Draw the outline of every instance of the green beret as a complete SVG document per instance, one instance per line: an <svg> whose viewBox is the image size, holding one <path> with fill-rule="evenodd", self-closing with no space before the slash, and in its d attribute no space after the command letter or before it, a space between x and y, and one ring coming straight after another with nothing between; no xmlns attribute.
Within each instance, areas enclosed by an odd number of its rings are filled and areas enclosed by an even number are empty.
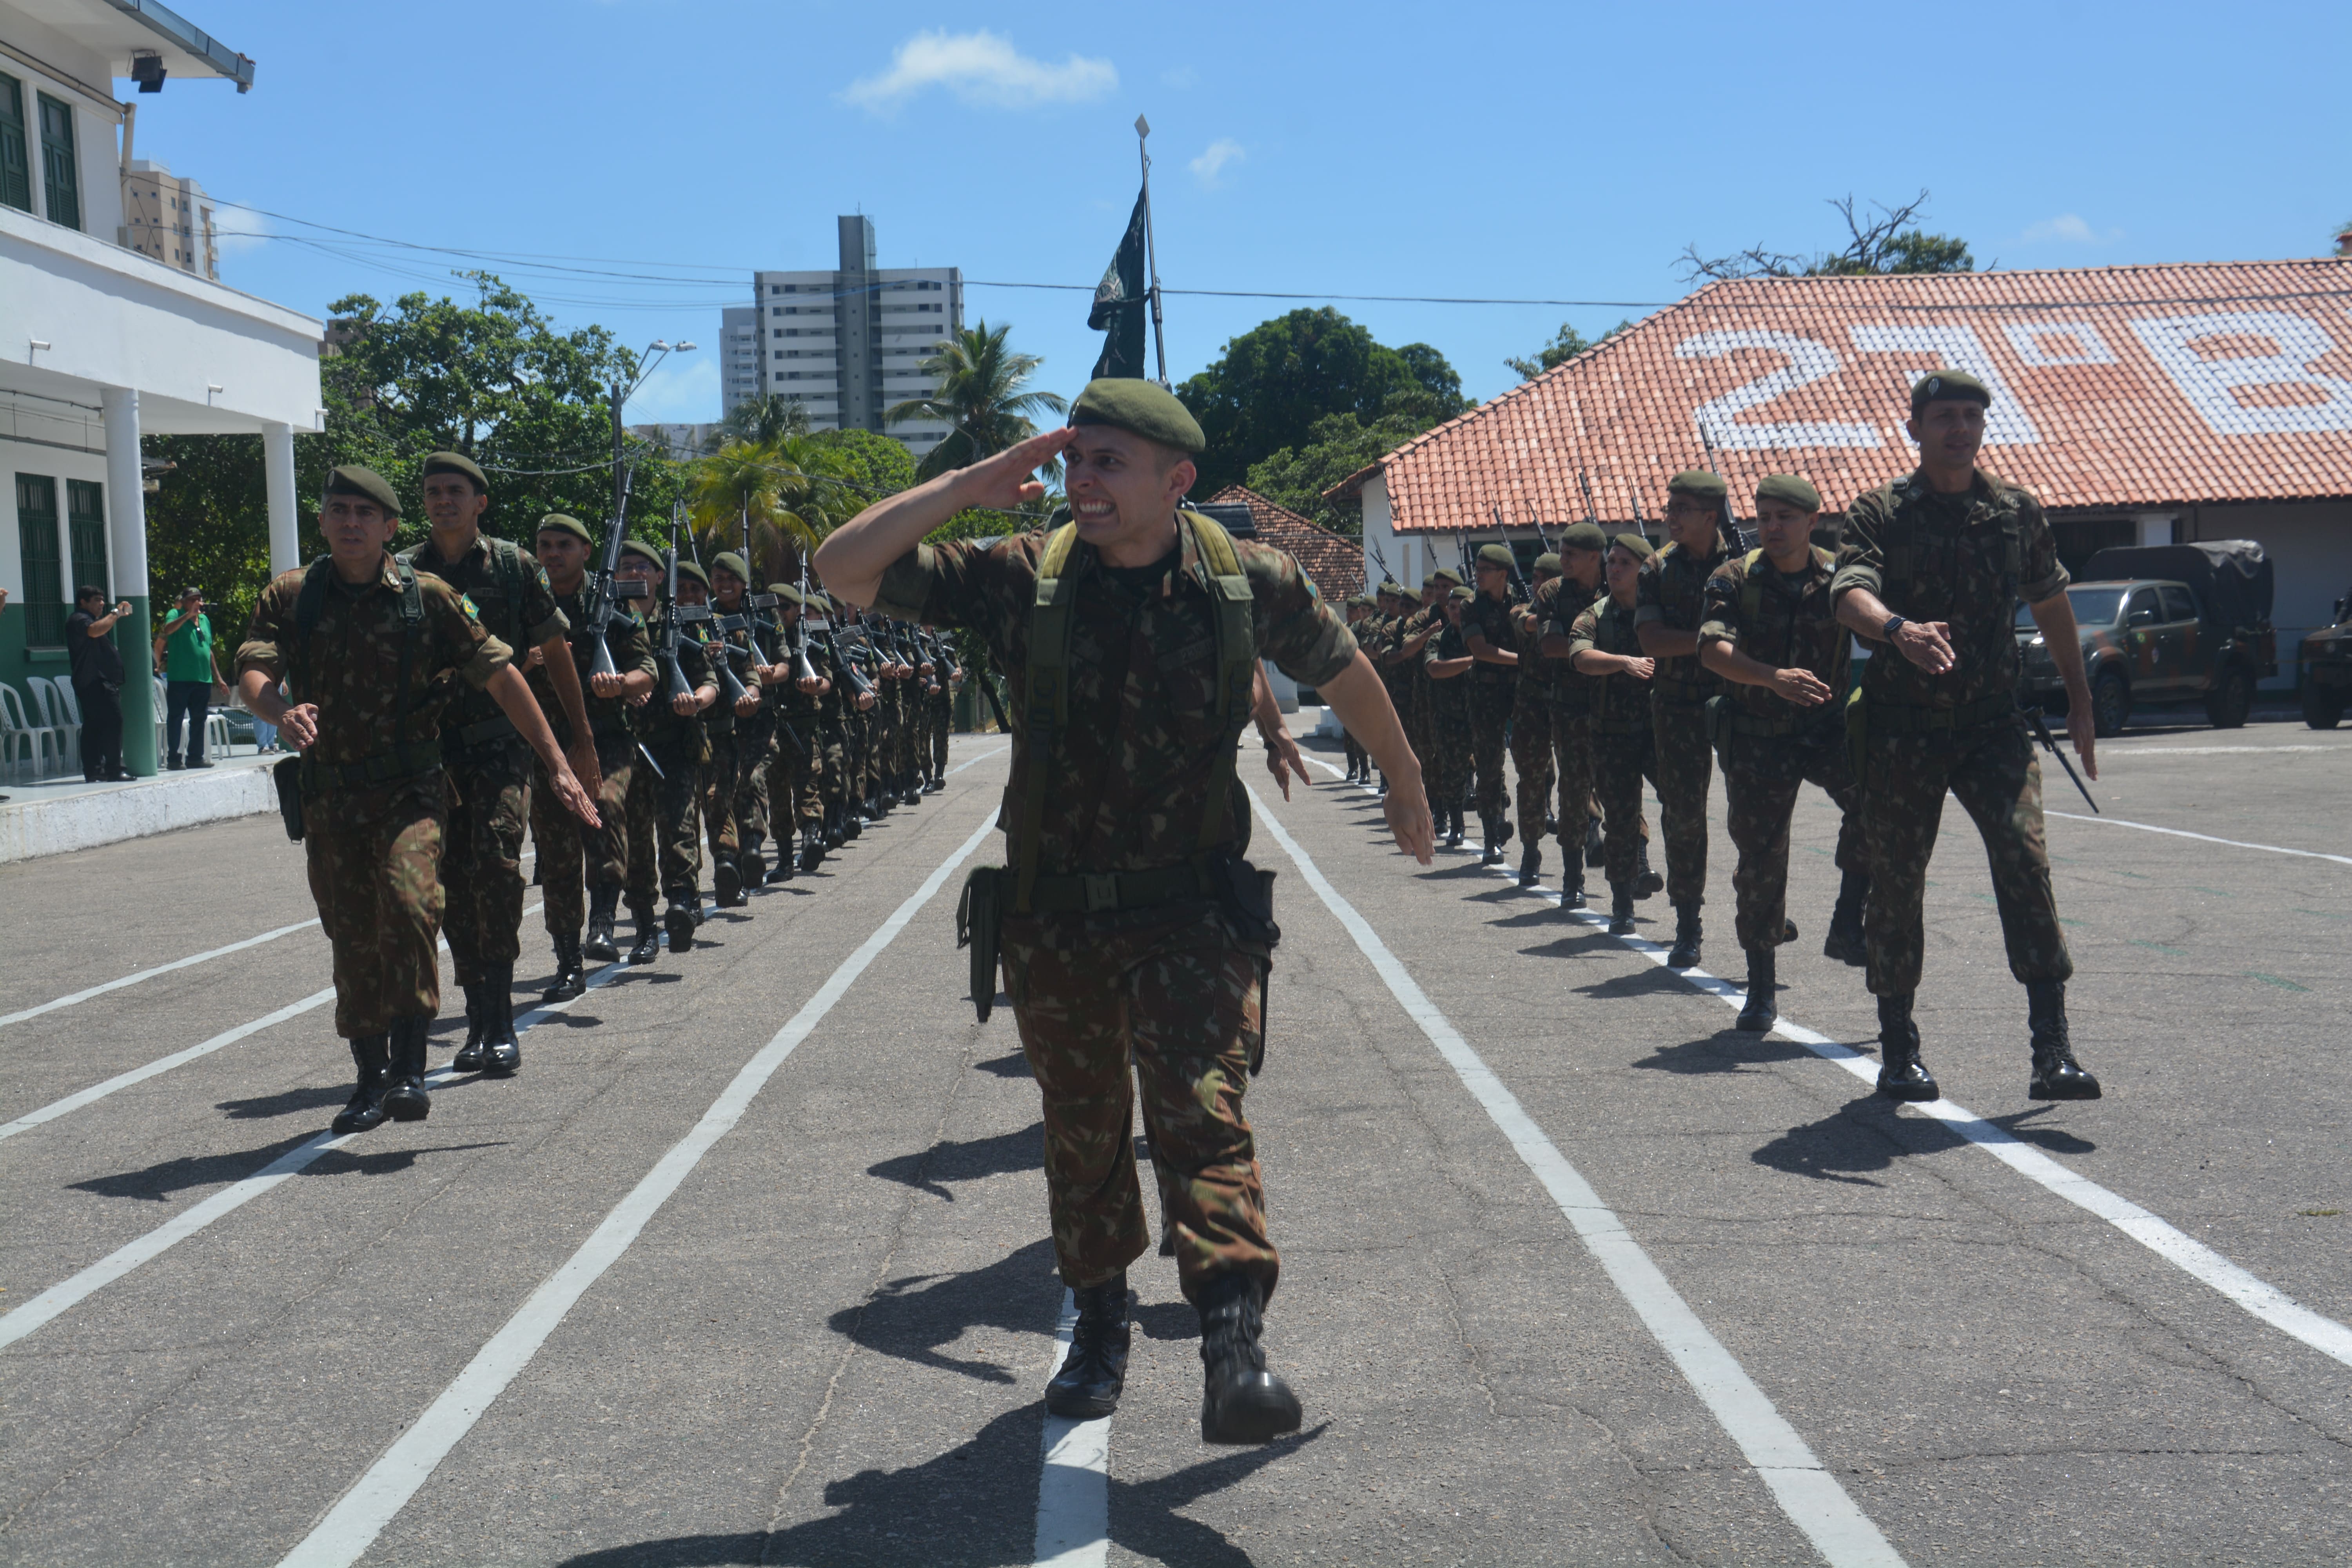
<svg viewBox="0 0 2352 1568"><path fill-rule="evenodd" d="M324 492L326 496L349 495L374 503L388 518L401 517L401 510L396 494L389 483L372 469L357 465L343 465L332 468Z"/></svg>
<svg viewBox="0 0 2352 1568"><path fill-rule="evenodd" d="M1929 402L1943 400L1972 401L1988 409L1992 400L1991 392L1980 379L1964 372L1945 368L1928 373L1915 383L1911 390L1911 408L1914 418L1921 416Z"/></svg>
<svg viewBox="0 0 2352 1568"><path fill-rule="evenodd" d="M1654 558L1656 553L1655 547L1641 533L1629 531L1617 536L1612 541L1612 546L1622 546L1638 558L1645 561Z"/></svg>
<svg viewBox="0 0 2352 1568"><path fill-rule="evenodd" d="M681 580L691 578L699 582L708 589L710 585L709 574L701 564L692 560L679 560L677 569Z"/></svg>
<svg viewBox="0 0 2352 1568"><path fill-rule="evenodd" d="M765 592L774 595L786 604L796 605L805 605L805 601L796 586L791 584L777 583L767 584Z"/></svg>
<svg viewBox="0 0 2352 1568"><path fill-rule="evenodd" d="M649 563L658 569L666 570L667 563L661 552L647 543L633 539L624 541L621 546L621 553L625 556L635 556Z"/></svg>
<svg viewBox="0 0 2352 1568"><path fill-rule="evenodd" d="M558 531L573 535L584 542L593 545L595 542L586 526L574 517L558 512L551 512L542 517L538 526L537 532Z"/></svg>
<svg viewBox="0 0 2352 1568"><path fill-rule="evenodd" d="M1560 546L1562 550L1584 550L1601 552L1607 550L1609 542L1603 531L1596 522L1586 521L1572 525L1563 531Z"/></svg>
<svg viewBox="0 0 2352 1568"><path fill-rule="evenodd" d="M1720 477L1706 469L1686 469L1673 475L1668 486L1670 493L1680 493L1706 501L1720 503L1727 495L1727 484Z"/></svg>
<svg viewBox="0 0 2352 1568"><path fill-rule="evenodd" d="M1201 453L1207 442L1194 416L1171 392L1152 382L1139 379L1105 377L1090 382L1072 406L1068 418L1070 426L1106 426L1122 429L1189 454Z"/></svg>
<svg viewBox="0 0 2352 1568"><path fill-rule="evenodd" d="M1451 597L1458 601L1472 601L1477 596L1472 589L1463 586L1456 586L1451 592Z"/></svg>
<svg viewBox="0 0 2352 1568"><path fill-rule="evenodd" d="M425 459L422 469L423 478L441 473L457 473L468 479L478 493L488 493L488 486L484 472L477 464L461 454L446 451L432 453Z"/></svg>
<svg viewBox="0 0 2352 1568"><path fill-rule="evenodd" d="M1462 585L1461 573L1451 567L1440 567L1432 573L1424 586L1436 585L1457 587Z"/></svg>
<svg viewBox="0 0 2352 1568"><path fill-rule="evenodd" d="M1515 563L1513 552L1505 545L1497 543L1482 546L1475 556L1478 565L1490 566L1509 570Z"/></svg>
<svg viewBox="0 0 2352 1568"><path fill-rule="evenodd" d="M738 552L725 552L714 556L709 564L713 570L723 568L730 572L748 584L752 574L743 558Z"/></svg>
<svg viewBox="0 0 2352 1568"><path fill-rule="evenodd" d="M1815 487L1801 477L1789 474L1776 474L1765 477L1757 486L1756 498L1759 504L1769 500L1784 502L1808 513L1821 510L1821 498Z"/></svg>
<svg viewBox="0 0 2352 1568"><path fill-rule="evenodd" d="M1380 595L1388 595L1402 597L1409 596L1409 591L1402 584L1392 579L1384 579L1377 590Z"/></svg>
<svg viewBox="0 0 2352 1568"><path fill-rule="evenodd" d="M1537 557L1533 564L1534 573L1538 575L1560 575L1564 569L1560 556L1555 552L1546 552Z"/></svg>

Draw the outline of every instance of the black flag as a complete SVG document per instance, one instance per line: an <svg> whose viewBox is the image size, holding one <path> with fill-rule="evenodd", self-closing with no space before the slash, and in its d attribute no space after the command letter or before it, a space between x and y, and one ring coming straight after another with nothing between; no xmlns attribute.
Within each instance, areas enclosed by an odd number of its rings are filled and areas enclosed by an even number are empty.
<svg viewBox="0 0 2352 1568"><path fill-rule="evenodd" d="M1097 289L1087 322L1089 329L1107 332L1104 347L1093 373L1094 377L1145 378L1147 197L1140 194L1118 248Z"/></svg>

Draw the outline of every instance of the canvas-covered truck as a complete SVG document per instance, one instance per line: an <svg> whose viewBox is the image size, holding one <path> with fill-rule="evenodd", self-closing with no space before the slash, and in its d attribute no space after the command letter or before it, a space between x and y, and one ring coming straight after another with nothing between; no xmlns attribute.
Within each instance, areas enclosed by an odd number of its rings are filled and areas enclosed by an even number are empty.
<svg viewBox="0 0 2352 1568"><path fill-rule="evenodd" d="M2259 544L2250 541L2210 541L2171 545L2111 548L2098 552L2069 589L2091 690L2095 732L2103 738L2118 733L2137 706L2199 702L2215 728L2235 728L2246 722L2258 682L2277 673L2274 631L2272 626L2273 566ZM2063 682L2040 630L2022 605L2016 620L2021 651L2021 700L2062 713L2065 705Z"/></svg>
<svg viewBox="0 0 2352 1568"><path fill-rule="evenodd" d="M2342 720L2352 695L2352 590L2334 604L2331 626L2307 634L2301 647L2303 715L2307 725L2314 729L2334 729Z"/></svg>

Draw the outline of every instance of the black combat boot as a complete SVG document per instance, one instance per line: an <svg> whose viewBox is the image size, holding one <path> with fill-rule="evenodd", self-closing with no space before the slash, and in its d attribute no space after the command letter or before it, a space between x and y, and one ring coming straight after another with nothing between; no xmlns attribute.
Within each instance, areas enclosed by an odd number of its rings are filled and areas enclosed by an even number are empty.
<svg viewBox="0 0 2352 1568"><path fill-rule="evenodd" d="M1609 933L1617 936L1633 935L1635 930L1634 910L1634 898L1632 883L1619 882L1611 884L1612 905Z"/></svg>
<svg viewBox="0 0 2352 1568"><path fill-rule="evenodd" d="M801 851L799 868L802 872L813 872L822 865L829 847L838 847L829 836L812 834L806 840Z"/></svg>
<svg viewBox="0 0 2352 1568"><path fill-rule="evenodd" d="M614 940L614 925L622 889L618 884L599 884L589 887L590 909L586 937L581 950L583 956L602 963L614 961L619 955Z"/></svg>
<svg viewBox="0 0 2352 1568"><path fill-rule="evenodd" d="M563 935L553 938L557 970L553 979L542 996L542 1003L548 1005L568 1002L584 994L587 987L581 940L577 936Z"/></svg>
<svg viewBox="0 0 2352 1568"><path fill-rule="evenodd" d="M348 1043L356 1068L356 1087L345 1108L331 1121L331 1132L339 1135L371 1131L384 1121L383 1100L387 1084L388 1037L379 1035L351 1039Z"/></svg>
<svg viewBox="0 0 2352 1568"><path fill-rule="evenodd" d="M424 1015L411 1015L394 1019L388 1039L389 1068L388 1085L382 1100L383 1114L396 1121L420 1121L429 1117L430 1100L425 1087L426 1039L433 1017Z"/></svg>
<svg viewBox="0 0 2352 1568"><path fill-rule="evenodd" d="M1115 1279L1101 1285L1072 1290L1077 1315L1068 1354L1046 1387L1045 1405L1052 1415L1076 1420L1099 1419L1114 1414L1122 1389L1130 1347L1128 1282L1123 1269Z"/></svg>
<svg viewBox="0 0 2352 1568"><path fill-rule="evenodd" d="M1505 845L1510 834L1509 828L1493 817L1481 817L1483 845L1481 865L1490 867L1502 864L1505 858Z"/></svg>
<svg viewBox="0 0 2352 1568"><path fill-rule="evenodd" d="M1530 838L1524 847L1518 874L1518 886L1532 887L1540 879L1542 855L1540 841Z"/></svg>
<svg viewBox="0 0 2352 1568"><path fill-rule="evenodd" d="M2037 1100L2084 1100L2103 1098L2099 1080L2080 1067L2072 1053L2064 1005L2064 983L2046 980L2027 984L2032 1061L2028 1098Z"/></svg>
<svg viewBox="0 0 2352 1568"><path fill-rule="evenodd" d="M1746 1001L1735 1026L1741 1031L1763 1033L1769 1031L1777 1021L1776 950L1767 949L1748 952L1748 975Z"/></svg>
<svg viewBox="0 0 2352 1568"><path fill-rule="evenodd" d="M774 867L762 869L762 880L770 885L792 880L796 874L801 847L787 836L778 840L778 862Z"/></svg>
<svg viewBox="0 0 2352 1568"><path fill-rule="evenodd" d="M654 963L659 952L659 940L661 929L651 906L641 909L632 908L636 939L627 954L627 962L634 966Z"/></svg>
<svg viewBox="0 0 2352 1568"><path fill-rule="evenodd" d="M1870 878L1865 872L1849 870L1844 873L1823 949L1824 955L1853 966L1866 966L1866 948L1864 931L1864 916Z"/></svg>
<svg viewBox="0 0 2352 1568"><path fill-rule="evenodd" d="M690 952L695 943L697 889L680 888L670 892L663 923L668 936L670 949L674 956Z"/></svg>
<svg viewBox="0 0 2352 1568"><path fill-rule="evenodd" d="M1702 923L1698 904L1675 905L1677 921L1675 941L1666 962L1669 968L1682 970L1698 966L1701 958Z"/></svg>
<svg viewBox="0 0 2352 1568"><path fill-rule="evenodd" d="M740 870L733 861L724 857L719 857L714 867L715 903L721 908L736 907L748 901L741 890Z"/></svg>
<svg viewBox="0 0 2352 1568"><path fill-rule="evenodd" d="M826 848L837 850L842 847L845 840L843 819L845 813L841 803L836 802L827 805L824 810L822 837Z"/></svg>
<svg viewBox="0 0 2352 1568"><path fill-rule="evenodd" d="M509 1078L519 1069L520 1059L518 1036L513 1018L511 965L502 965L487 971L482 987L485 1014L484 1029L485 1075L493 1078Z"/></svg>
<svg viewBox="0 0 2352 1568"><path fill-rule="evenodd" d="M467 1032L465 1041L451 1062L452 1070L463 1073L481 1072L488 1060L485 1044L486 1009L483 982L461 983L465 1001Z"/></svg>
<svg viewBox="0 0 2352 1568"><path fill-rule="evenodd" d="M1571 849L1564 848L1565 863L1562 870L1561 906L1565 910L1587 908L1588 900L1585 889L1585 869L1580 857Z"/></svg>
<svg viewBox="0 0 2352 1568"><path fill-rule="evenodd" d="M1588 817L1584 833L1583 854L1584 864L1589 868L1600 868L1605 866L1605 849L1602 821L1597 817Z"/></svg>
<svg viewBox="0 0 2352 1568"><path fill-rule="evenodd" d="M1446 834L1444 847L1450 849L1460 849L1463 846L1465 834L1462 809L1457 805L1444 808L1447 818Z"/></svg>
<svg viewBox="0 0 2352 1568"><path fill-rule="evenodd" d="M1261 1346L1263 1298L1257 1280L1240 1272L1221 1272L1203 1281L1197 1295L1206 1379L1201 1426L1203 1442L1224 1444L1258 1444L1299 1429L1303 1417L1299 1400L1282 1379L1268 1371Z"/></svg>
<svg viewBox="0 0 2352 1568"><path fill-rule="evenodd" d="M1939 1098L1940 1089L1921 1063L1918 1034L1912 1016L1914 995L1908 993L1896 996L1882 996L1877 999L1882 1064L1876 1085L1878 1091L1898 1100L1927 1101Z"/></svg>
<svg viewBox="0 0 2352 1568"><path fill-rule="evenodd" d="M1638 865L1634 886L1636 898L1644 900L1664 889L1665 879L1653 869L1648 841L1643 840L1639 847Z"/></svg>

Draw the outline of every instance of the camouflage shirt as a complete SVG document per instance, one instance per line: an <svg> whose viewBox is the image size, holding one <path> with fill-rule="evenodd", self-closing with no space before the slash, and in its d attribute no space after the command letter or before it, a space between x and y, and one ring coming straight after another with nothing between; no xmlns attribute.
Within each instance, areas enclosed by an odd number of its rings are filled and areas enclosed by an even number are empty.
<svg viewBox="0 0 2352 1568"><path fill-rule="evenodd" d="M236 659L238 674L256 670L288 682L291 703L316 705L319 736L305 755L328 765L356 763L385 753L401 742L415 745L437 740L444 710L462 690L478 691L511 661L511 649L483 628L456 590L436 577L417 574L424 621L411 634L404 625L400 576L388 554L377 577L355 590L329 570L323 611L291 673L284 652L299 637L295 608L309 569L296 568L277 575L260 595ZM404 640L411 637L405 735L396 735L394 722L402 705L397 685Z"/></svg>
<svg viewBox="0 0 2352 1568"><path fill-rule="evenodd" d="M1083 541L1072 549L1066 571L1076 580L1069 616L1066 715L1049 758L1034 755L1024 731L1033 606L1046 533L1034 531L1003 539L919 545L885 572L877 605L884 614L974 631L1007 674L1016 742L999 825L1016 829L1033 767L1048 769L1038 864L1048 874L1144 870L1178 864L1194 853L1217 763L1233 755L1234 742L1220 702L1215 605L1188 528L1153 577L1108 571ZM1254 591L1255 650L1301 684L1319 687L1350 666L1357 646L1338 614L1315 593L1291 556L1250 540L1234 540L1232 544ZM1227 810L1233 842L1247 842L1247 810Z"/></svg>
<svg viewBox="0 0 2352 1568"><path fill-rule="evenodd" d="M1636 587L1635 626L1658 623L1669 630L1696 632L1704 617L1704 593L1708 577L1727 557L1717 534L1711 553L1702 558L1670 542L1641 572ZM1656 659L1656 679L1705 689L1680 695L1684 697L1711 695L1719 683L1716 676L1700 664L1695 654Z"/></svg>
<svg viewBox="0 0 2352 1568"><path fill-rule="evenodd" d="M1507 598L1499 602L1482 592L1463 606L1459 631L1466 652L1468 634L1476 632L1493 650L1503 652L1516 651L1516 638L1512 625L1515 608ZM1467 678L1484 684L1507 685L1517 680L1515 669L1481 659L1467 673Z"/></svg>
<svg viewBox="0 0 2352 1568"><path fill-rule="evenodd" d="M1528 604L1514 608L1512 618L1515 651L1520 656L1517 668L1518 700L1547 706L1553 700L1565 661L1543 658L1540 648L1541 639L1553 618L1562 577L1551 577L1535 584Z"/></svg>
<svg viewBox="0 0 2352 1568"><path fill-rule="evenodd" d="M592 731L598 734L631 732L630 710L625 698L600 698L588 689L594 654L593 637L588 627L590 611L584 584L569 595L556 595L554 602L572 629L569 643ZM604 636L616 669L624 676L637 671L659 677L643 622L622 602ZM530 668L526 677L560 743L568 749L572 742L569 725L543 665Z"/></svg>
<svg viewBox="0 0 2352 1568"><path fill-rule="evenodd" d="M1587 587L1564 575L1555 581L1555 591L1545 604L1546 618L1540 631L1574 641L1579 619L1591 605L1606 597L1606 587ZM1575 668L1572 658L1547 658L1541 662L1555 673L1551 694L1556 705L1579 712L1584 711L1592 679Z"/></svg>
<svg viewBox="0 0 2352 1568"><path fill-rule="evenodd" d="M1643 657L1637 634L1638 608L1622 605L1611 595L1603 595L1578 614L1570 633L1572 654L1592 651L1634 658ZM1579 672L1585 701L1580 706L1570 703L1572 710L1584 712L1596 720L1647 721L1649 684L1620 671L1598 676Z"/></svg>
<svg viewBox="0 0 2352 1568"><path fill-rule="evenodd" d="M1796 579L1785 578L1759 551L1727 560L1711 574L1706 586L1706 618L1698 629L1700 640L1728 642L1736 650L1777 669L1801 668L1820 677L1832 689L1832 700L1818 707L1801 708L1765 687L1725 680L1722 689L1748 715L1776 721L1794 717L1820 718L1840 708L1846 689L1850 633L1836 622L1831 595L1832 568L1828 552L1814 547ZM1756 608L1752 617L1746 613L1746 602L1753 596ZM1759 591L1751 595L1747 587L1752 574Z"/></svg>
<svg viewBox="0 0 2352 1568"><path fill-rule="evenodd" d="M1850 507L1832 592L1833 600L1853 587L1868 589L1895 613L1915 620L1948 622L1956 663L1950 671L1936 677L1881 645L1866 663L1862 684L1872 703L1950 709L2014 691L2019 673L2019 652L2013 629L2016 603L2041 603L2061 592L2069 581L2041 505L2030 492L1979 469L1969 493L1939 496L1920 470L1859 497ZM1909 557L1908 572L1889 569L1889 552Z"/></svg>
<svg viewBox="0 0 2352 1568"><path fill-rule="evenodd" d="M437 576L465 597L477 619L515 654L566 634L570 626L557 603L546 574L528 551L519 552L520 603L510 604L507 583L492 556L501 542L481 533L468 550L454 563L442 561L429 535L423 543L400 554L418 574ZM501 712L485 692L461 693L451 717L452 725L460 727L495 718ZM551 700L541 704L551 720L561 711Z"/></svg>
<svg viewBox="0 0 2352 1568"><path fill-rule="evenodd" d="M665 625L657 619L648 625L648 638L655 660L656 675L652 695L646 703L633 710L632 722L636 733L649 742L697 757L703 753L706 744L702 716L681 717L672 709L667 660L662 654ZM678 638L677 661L687 687L693 691L716 681L701 646L689 632Z"/></svg>

